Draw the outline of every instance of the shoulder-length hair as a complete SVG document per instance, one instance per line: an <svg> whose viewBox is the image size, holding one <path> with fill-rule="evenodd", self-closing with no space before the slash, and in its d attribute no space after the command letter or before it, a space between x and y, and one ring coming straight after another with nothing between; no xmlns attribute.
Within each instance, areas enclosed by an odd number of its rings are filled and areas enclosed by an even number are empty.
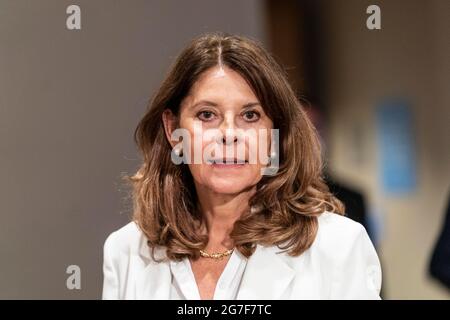
<svg viewBox="0 0 450 320"><path fill-rule="evenodd" d="M145 114L135 130L134 139L143 156L143 163L134 175L124 177L132 184L133 218L147 238L149 247L153 249L158 246L166 247L166 256L173 261L186 257L199 258L199 250L206 246L208 238L199 232L203 217L198 209L197 196L192 177L187 164L175 165L171 160L171 147L166 137L162 120L162 113L167 108L177 115L182 100L202 73L220 63L237 72L248 82L265 111L272 120L275 128L279 129L279 170L274 176L264 176L256 186L257 191L249 201L249 210L236 221L230 235L237 249L246 257L250 257L258 244L265 246L277 246L292 256L298 256L312 245L318 229L317 216L326 211L343 214L343 204L330 193L323 179L320 143L315 129L307 117L299 100L289 84L285 72L262 46L255 41L241 36L217 33L203 35L192 40L177 58L159 89L153 97Z"/></svg>

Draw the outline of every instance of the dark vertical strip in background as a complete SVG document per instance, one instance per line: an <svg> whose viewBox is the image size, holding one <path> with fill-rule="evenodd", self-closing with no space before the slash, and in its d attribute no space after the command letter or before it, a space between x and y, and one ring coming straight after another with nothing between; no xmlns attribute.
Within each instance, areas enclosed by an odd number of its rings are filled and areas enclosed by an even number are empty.
<svg viewBox="0 0 450 320"><path fill-rule="evenodd" d="M322 36L320 6L320 2L308 0L289 0L285 1L267 0L266 2L267 8L268 42L270 50L286 70L291 84L299 96L305 98L310 102L312 106L324 109L325 93L323 87L323 79L324 75L323 64L324 53L322 47Z"/></svg>

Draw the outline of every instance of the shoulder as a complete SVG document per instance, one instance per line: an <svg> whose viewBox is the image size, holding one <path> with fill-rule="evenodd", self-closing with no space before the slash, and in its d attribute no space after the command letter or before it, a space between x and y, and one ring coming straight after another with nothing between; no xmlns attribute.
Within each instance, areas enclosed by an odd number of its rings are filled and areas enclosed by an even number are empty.
<svg viewBox="0 0 450 320"><path fill-rule="evenodd" d="M104 244L104 250L105 254L112 256L117 256L124 253L129 254L138 253L141 242L145 240L145 236L134 221L109 234Z"/></svg>
<svg viewBox="0 0 450 320"><path fill-rule="evenodd" d="M318 218L319 225L316 237L311 249L319 251L322 254L336 260L342 260L358 251L365 250L371 254L376 253L372 243L369 238L366 230L361 224L341 215L329 212L323 212Z"/></svg>
<svg viewBox="0 0 450 320"><path fill-rule="evenodd" d="M335 242L344 242L353 240L361 235L361 234L366 232L365 228L359 223L345 216L330 212L326 211L318 217L318 222L319 224L316 241Z"/></svg>
<svg viewBox="0 0 450 320"><path fill-rule="evenodd" d="M376 251L364 227L360 224L346 217L333 213L325 212L319 218L319 229L314 243L311 249L315 253L315 257L325 264L325 269L332 273L334 278L333 283L332 297L340 299L379 299L379 293L381 288L382 276L382 272L380 262Z"/></svg>
<svg viewBox="0 0 450 320"><path fill-rule="evenodd" d="M310 248L300 255L293 257L284 255L285 259L294 269L305 263L312 265L320 265L321 269L333 274L341 272L347 274L352 270L365 268L374 269L379 273L380 269L380 265L378 255L365 229L361 224L341 215L327 211L318 216L318 229L314 240Z"/></svg>
<svg viewBox="0 0 450 320"><path fill-rule="evenodd" d="M381 268L377 253L364 227L360 224L344 216L329 212L324 212L318 218L318 230L312 246L301 255L293 257L283 256L291 268L297 273L299 281L304 280L305 275L314 281L326 298L334 299L378 299L381 286Z"/></svg>
<svg viewBox="0 0 450 320"><path fill-rule="evenodd" d="M280 248L290 245L275 246L269 247L277 253L285 253L281 255L288 263L294 267L298 264L302 264L305 260L317 262L324 266L333 266L333 267L345 265L357 259L367 260L371 263L378 264L378 256L366 230L363 225L345 216L331 212L325 211L317 217L318 221L318 229L312 244L307 250L300 255L296 256L289 256L286 251Z"/></svg>
<svg viewBox="0 0 450 320"><path fill-rule="evenodd" d="M102 295L103 299L124 299L134 297L133 289L135 278L146 267L150 261L147 257L148 253L146 253L148 248L146 238L144 234L135 222L131 222L112 233L105 239L103 250L103 293Z"/></svg>

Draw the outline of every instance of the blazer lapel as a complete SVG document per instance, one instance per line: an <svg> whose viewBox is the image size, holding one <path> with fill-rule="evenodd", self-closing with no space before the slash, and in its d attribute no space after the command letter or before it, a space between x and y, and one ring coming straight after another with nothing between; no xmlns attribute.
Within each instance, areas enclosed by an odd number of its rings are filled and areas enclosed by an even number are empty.
<svg viewBox="0 0 450 320"><path fill-rule="evenodd" d="M246 269L243 276L237 299L244 300L264 299L269 300L279 299L286 294L289 285L294 278L295 272L280 256L277 252L278 247L265 247L258 245L256 249L247 262Z"/></svg>

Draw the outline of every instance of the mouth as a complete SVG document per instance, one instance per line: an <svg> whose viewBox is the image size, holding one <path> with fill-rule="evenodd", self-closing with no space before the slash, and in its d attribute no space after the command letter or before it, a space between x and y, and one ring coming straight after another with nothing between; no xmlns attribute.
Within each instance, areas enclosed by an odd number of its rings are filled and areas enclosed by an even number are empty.
<svg viewBox="0 0 450 320"><path fill-rule="evenodd" d="M207 160L207 164L210 164L214 166L220 165L221 166L242 166L246 164L248 164L248 160L237 158L217 158L215 159L209 159Z"/></svg>

